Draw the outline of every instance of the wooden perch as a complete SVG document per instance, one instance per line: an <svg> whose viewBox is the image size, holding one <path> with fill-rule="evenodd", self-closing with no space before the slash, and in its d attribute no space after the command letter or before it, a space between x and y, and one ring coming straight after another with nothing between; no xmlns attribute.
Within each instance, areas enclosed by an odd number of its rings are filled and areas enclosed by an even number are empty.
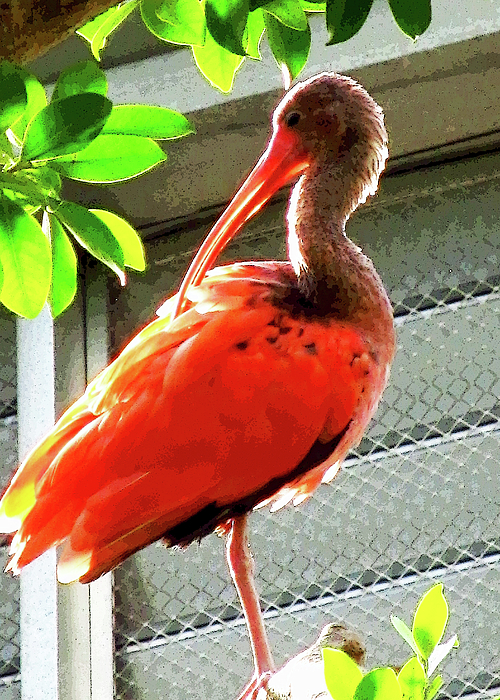
<svg viewBox="0 0 500 700"><path fill-rule="evenodd" d="M343 624L329 624L324 627L318 639L312 646L291 659L272 676L268 684L267 691L260 691L256 700L324 700L331 699L326 687L324 676L321 649L325 647L340 649L350 656L359 666L363 666L365 659L365 647L359 636Z"/></svg>

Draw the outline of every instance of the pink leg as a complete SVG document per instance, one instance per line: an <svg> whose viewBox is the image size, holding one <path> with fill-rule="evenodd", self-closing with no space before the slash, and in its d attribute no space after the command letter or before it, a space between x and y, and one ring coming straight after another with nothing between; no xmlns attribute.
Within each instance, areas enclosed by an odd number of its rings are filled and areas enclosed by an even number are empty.
<svg viewBox="0 0 500 700"><path fill-rule="evenodd" d="M247 515L233 520L226 544L226 555L229 569L241 602L249 633L254 661L255 670L253 678L238 699L240 700L256 698L259 689L264 688L275 668L265 629L258 596L254 580L254 563L249 549L247 531Z"/></svg>

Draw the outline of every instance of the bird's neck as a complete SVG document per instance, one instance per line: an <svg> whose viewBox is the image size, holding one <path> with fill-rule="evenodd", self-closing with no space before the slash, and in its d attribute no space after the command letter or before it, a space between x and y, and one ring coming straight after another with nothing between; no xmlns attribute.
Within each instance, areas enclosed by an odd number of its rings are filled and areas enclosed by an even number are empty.
<svg viewBox="0 0 500 700"><path fill-rule="evenodd" d="M369 315L378 306L382 296L384 307L388 305L386 293L372 263L345 234L345 223L358 202L352 200L352 192L359 191L354 175L347 164L339 163L332 168L331 163L323 165L319 163L299 180L293 191L288 212L288 247L289 257L296 272L300 291L313 307L317 306L319 313L346 318Z"/></svg>

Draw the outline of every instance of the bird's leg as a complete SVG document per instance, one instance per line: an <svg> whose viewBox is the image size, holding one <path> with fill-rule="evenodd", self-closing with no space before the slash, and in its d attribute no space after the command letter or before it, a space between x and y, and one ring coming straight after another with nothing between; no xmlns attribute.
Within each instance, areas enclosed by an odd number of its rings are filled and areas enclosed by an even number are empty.
<svg viewBox="0 0 500 700"><path fill-rule="evenodd" d="M251 681L237 700L251 699L256 698L260 688L264 688L270 676L275 669L260 607L259 599L255 585L254 576L254 562L248 545L247 526L247 515L232 520L226 544L226 554L229 570L240 599L248 628L254 661L255 672Z"/></svg>

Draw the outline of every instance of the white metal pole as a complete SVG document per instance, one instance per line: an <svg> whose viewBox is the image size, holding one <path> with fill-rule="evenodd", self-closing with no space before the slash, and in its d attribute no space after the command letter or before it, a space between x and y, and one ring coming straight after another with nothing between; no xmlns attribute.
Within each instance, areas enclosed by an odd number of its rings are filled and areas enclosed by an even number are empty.
<svg viewBox="0 0 500 700"><path fill-rule="evenodd" d="M114 650L113 627L113 574L110 573L90 584L90 630L91 668L91 700L114 700ZM87 271L86 302L87 379L91 381L107 363L109 334L108 330L107 287L106 277L100 265L88 267Z"/></svg>
<svg viewBox="0 0 500 700"><path fill-rule="evenodd" d="M114 700L114 662L112 576L108 575L90 585L73 584L60 587L56 581L56 551L51 550L24 569L21 576L21 695L23 700ZM53 427L56 414L61 412L85 387L85 358L88 376L92 378L107 362L108 348L107 295L105 274L101 268L90 270L87 299L82 303L81 295L55 326L48 307L34 320L19 319L17 323L18 429L18 451L20 459Z"/></svg>
<svg viewBox="0 0 500 700"><path fill-rule="evenodd" d="M55 573L56 551L49 551L22 571L20 592L21 600L21 700L58 700L58 651L57 586ZM17 391L18 413L18 451L21 460L53 424L55 415L54 352L53 321L46 307L35 320L19 319L17 323Z"/></svg>

